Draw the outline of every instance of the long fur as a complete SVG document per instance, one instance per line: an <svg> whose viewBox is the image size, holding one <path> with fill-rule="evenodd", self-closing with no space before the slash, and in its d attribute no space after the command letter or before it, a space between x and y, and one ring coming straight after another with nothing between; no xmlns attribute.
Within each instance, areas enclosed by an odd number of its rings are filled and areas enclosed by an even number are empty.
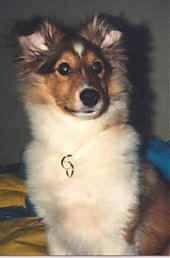
<svg viewBox="0 0 170 258"><path fill-rule="evenodd" d="M128 99L129 83L126 76L125 56L121 41L122 34L104 19L99 16L94 18L79 32L71 35L56 25L48 21L42 21L28 33L18 32L18 39L20 43L21 50L18 61L19 75L23 85L22 91L25 107L29 118L32 135L32 142L26 147L25 158L28 178L27 182L31 199L35 206L39 216L44 218L48 238L49 254L56 255L128 255L143 253L140 243L143 238L139 225L141 198L142 193L140 172L141 170L138 155L138 147L139 143L138 136L134 130L128 123ZM102 60L105 67L105 74L101 76L96 87L101 83L100 90L104 101L106 94L109 99L108 106L96 117L89 119L81 119L66 112L63 107L66 103L77 108L76 94L80 91L79 85L75 86L80 77L76 75L66 82L58 73L56 78L52 73L55 65L61 60L69 44L77 50L79 56L84 48L90 49L91 53L88 57L87 62L95 55ZM70 154L72 155L70 162L74 165L74 173L72 177L67 176L61 164L63 157ZM83 43L83 48L77 47L77 42ZM75 60L73 54L69 54L71 62Z"/></svg>

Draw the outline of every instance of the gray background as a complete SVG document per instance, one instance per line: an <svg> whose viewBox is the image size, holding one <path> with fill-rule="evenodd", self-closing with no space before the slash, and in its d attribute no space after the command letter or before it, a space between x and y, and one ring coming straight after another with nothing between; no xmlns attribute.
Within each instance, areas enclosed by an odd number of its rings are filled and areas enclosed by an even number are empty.
<svg viewBox="0 0 170 258"><path fill-rule="evenodd" d="M20 154L29 138L28 126L21 102L17 93L16 84L15 69L13 63L11 50L4 41L4 36L15 19L22 18L28 18L34 15L55 15L59 20L63 20L67 24L74 24L83 20L93 14L103 12L116 16L122 14L135 29L136 41L133 35L133 30L131 30L131 50L133 53L135 64L131 64L131 77L135 84L139 84L141 88L138 92L137 104L141 102L141 112L134 118L140 126L145 123L145 128L150 127L149 133L165 140L170 139L169 120L169 95L168 66L168 35L169 31L168 16L168 0L60 0L0 0L0 76L1 80L0 85L0 165L18 162ZM143 114L151 116L143 121ZM138 70L134 71L137 63ZM142 101L146 96L146 103ZM143 58L145 53L148 57ZM151 48L147 41L150 41ZM138 52L135 55L135 48ZM149 32L149 37L145 36ZM139 61L136 60L139 55ZM136 72L136 80L134 75ZM152 119L152 127L150 122Z"/></svg>

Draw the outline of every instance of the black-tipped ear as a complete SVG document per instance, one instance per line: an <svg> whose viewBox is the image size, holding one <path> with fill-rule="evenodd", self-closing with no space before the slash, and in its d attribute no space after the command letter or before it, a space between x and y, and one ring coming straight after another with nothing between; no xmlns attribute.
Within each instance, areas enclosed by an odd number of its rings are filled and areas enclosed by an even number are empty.
<svg viewBox="0 0 170 258"><path fill-rule="evenodd" d="M86 38L93 43L101 47L102 49L107 48L118 43L121 37L122 33L118 30L113 28L113 26L107 22L107 21L104 17L99 15L100 16L94 16L90 22L82 29L81 34L82 36Z"/></svg>
<svg viewBox="0 0 170 258"><path fill-rule="evenodd" d="M36 18L29 21L19 22L18 22L16 26L16 30L17 38L21 48L26 55L37 55L45 51L48 51L50 47L58 42L62 37L64 33L58 28L54 22L49 21L49 19Z"/></svg>

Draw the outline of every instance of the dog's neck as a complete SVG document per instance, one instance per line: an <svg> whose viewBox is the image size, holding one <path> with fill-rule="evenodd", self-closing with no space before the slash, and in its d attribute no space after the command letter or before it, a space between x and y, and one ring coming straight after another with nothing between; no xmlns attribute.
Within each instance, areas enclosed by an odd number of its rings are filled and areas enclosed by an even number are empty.
<svg viewBox="0 0 170 258"><path fill-rule="evenodd" d="M26 107L29 118L31 125L31 129L33 138L45 144L45 146L55 150L64 154L72 154L76 152L85 145L88 145L91 141L93 142L98 135L102 134L106 130L107 126L107 120L110 120L109 116L109 112L107 112L107 116L93 120L82 120L78 118L58 112L52 107L46 105L42 105L36 106L29 105Z"/></svg>
<svg viewBox="0 0 170 258"><path fill-rule="evenodd" d="M28 106L27 109L31 125L33 140L33 146L38 145L38 149L55 158L56 165L59 171L60 169L67 177L67 173L64 162L71 162L73 166L73 171L75 168L75 174L81 171L81 166L85 164L89 166L89 172L93 166L102 172L101 168L101 162L110 164L110 162L116 159L120 160L121 159L132 162L136 165L137 157L135 153L138 142L138 138L134 130L129 126L123 124L116 127L114 126L108 126L108 121L110 121L109 115L111 111L109 111L98 119L90 120L81 120L58 112L52 107L44 105L38 106ZM69 161L67 158L69 154ZM61 165L63 160L63 166ZM68 172L72 174L72 171Z"/></svg>

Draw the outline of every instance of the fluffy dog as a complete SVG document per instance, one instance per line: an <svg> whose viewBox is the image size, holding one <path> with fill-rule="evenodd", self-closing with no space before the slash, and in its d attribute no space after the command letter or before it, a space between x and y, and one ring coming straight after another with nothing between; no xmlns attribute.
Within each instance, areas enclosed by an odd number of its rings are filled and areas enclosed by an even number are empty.
<svg viewBox="0 0 170 258"><path fill-rule="evenodd" d="M19 78L22 83L21 88L25 108L29 118L32 136L32 141L27 147L24 155L28 177L27 182L31 199L35 206L39 216L44 218L48 240L49 253L53 255L108 255L159 254L164 250L170 236L170 200L167 186L164 182L159 180L158 175L149 168L142 168L138 156L138 135L128 121L128 94L130 86L126 74L126 58L122 44L123 35L120 31L101 16L95 16L88 24L84 25L80 31L71 31L47 19L35 19L18 27L17 35L20 48L18 59L18 70Z"/></svg>

